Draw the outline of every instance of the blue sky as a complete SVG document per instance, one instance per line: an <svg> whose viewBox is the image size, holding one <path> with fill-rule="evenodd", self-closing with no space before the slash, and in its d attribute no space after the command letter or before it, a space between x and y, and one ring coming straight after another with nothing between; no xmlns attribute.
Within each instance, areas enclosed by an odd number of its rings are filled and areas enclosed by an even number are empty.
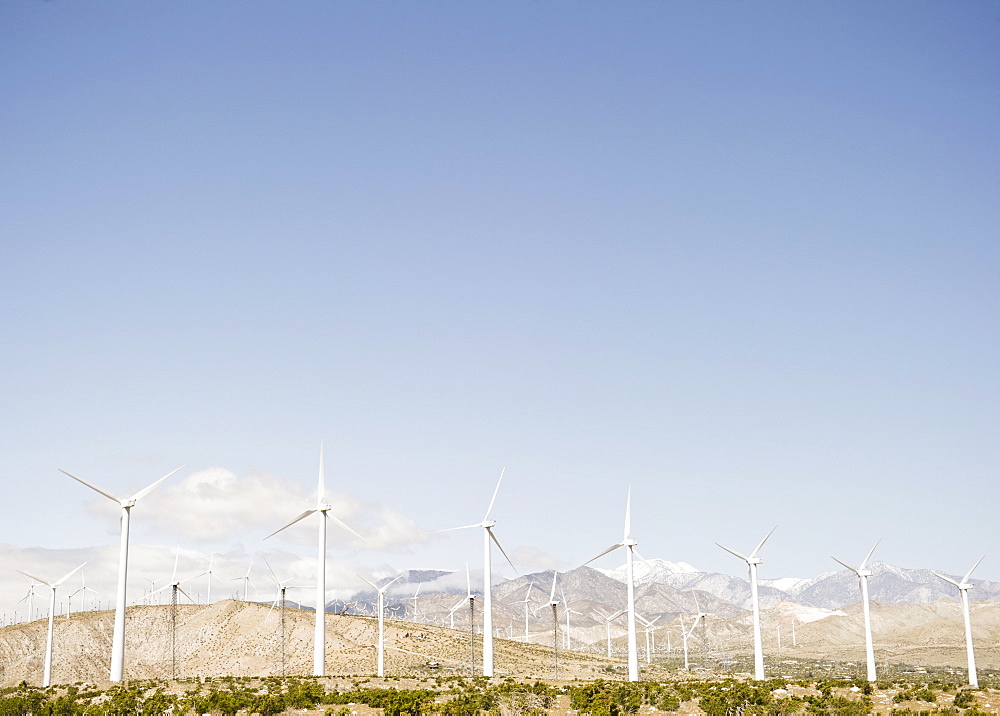
<svg viewBox="0 0 1000 716"><path fill-rule="evenodd" d="M56 472L60 467L126 494L185 462L189 467L136 509L134 538L154 571L179 542L187 554L225 553L233 570L262 548L290 566L311 556L312 529L266 544L260 538L309 505L321 440L326 443L328 478L348 516L381 535L373 547L331 536L341 573L480 563L479 535L427 532L480 520L502 465L508 469L495 510L498 535L523 570L575 567L620 537L625 492L632 485L634 532L643 554L741 575L745 569L712 542L749 549L775 524L761 577L811 576L836 566L828 556L859 560L878 537L883 560L959 573L988 551L977 575L1000 580L997 530L1000 204L1000 7L995 2L273 3L0 2L0 286L3 485L4 562L66 571L87 555L95 581L115 572L95 555L115 545L114 506ZM237 499L216 531L197 489L204 484Z"/></svg>

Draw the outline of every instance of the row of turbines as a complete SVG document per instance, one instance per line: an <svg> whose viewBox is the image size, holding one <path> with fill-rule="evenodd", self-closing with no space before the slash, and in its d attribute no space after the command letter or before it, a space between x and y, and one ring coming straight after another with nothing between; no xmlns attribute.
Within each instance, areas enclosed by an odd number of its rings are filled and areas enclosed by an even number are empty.
<svg viewBox="0 0 1000 716"><path fill-rule="evenodd" d="M320 452L316 503L270 534L265 540L315 514L319 515L317 537L317 560L314 641L314 676L326 676L326 631L325 612L326 596L327 527L329 519L364 542L364 537L331 513L332 507L326 498L322 445ZM128 563L129 529L132 508L163 482L181 470L181 466L127 498L122 498L80 477L62 470L64 474L116 503L120 510L120 549L109 681L118 682L123 680L125 655L125 618ZM441 531L481 528L483 537L483 577L482 671L485 678L494 676L494 638L491 569L492 547L496 546L510 565L517 571L493 530L497 522L490 517L505 474L502 469L483 519L476 523ZM628 680L639 681L637 618L652 626L636 614L634 558L645 561L636 550L638 543L631 534L631 488L626 499L623 538L584 563L589 563L620 548L625 548L627 600L625 608L607 619L610 652L610 622L624 614L626 618ZM763 562L760 551L773 532L772 528L748 555L721 545L717 545L747 564L750 583L754 654L754 679L765 679L757 574L757 567ZM867 567L877 542L857 568L834 558L857 575L862 599L868 681L876 681L876 675L867 581L872 573ZM964 616L969 684L978 687L971 631L968 592L974 586L968 581L982 558L958 581L934 572L937 576L958 588ZM51 582L23 572L25 576L49 587L51 591L43 686L49 686L51 679L53 624L57 588L85 565L81 565L57 580ZM379 588L365 577L357 575L378 593L378 676L384 676L384 594L395 579ZM558 630L556 583L554 578L548 605L553 611L554 635ZM172 604L176 604L178 590L184 593L176 579L176 561L172 581L160 589L171 589ZM686 664L687 641L704 614L699 611L690 630L682 629ZM295 588L310 588L283 583L271 570L284 604L285 590ZM467 599L472 611L474 598L470 583L468 593L451 611L452 615ZM249 586L249 570L243 578L245 596ZM557 649L556 636L552 645ZM564 595L564 610L568 608Z"/></svg>

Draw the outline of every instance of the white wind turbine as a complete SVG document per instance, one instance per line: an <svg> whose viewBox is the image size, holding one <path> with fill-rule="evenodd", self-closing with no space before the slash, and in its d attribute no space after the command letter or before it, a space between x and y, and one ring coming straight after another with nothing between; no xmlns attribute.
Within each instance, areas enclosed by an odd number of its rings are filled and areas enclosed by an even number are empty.
<svg viewBox="0 0 1000 716"><path fill-rule="evenodd" d="M621 547L626 547L627 624L628 636L628 661L629 681L636 682L639 678L635 610L635 589L633 561L635 548L638 542L633 539L631 535L630 502L630 488L629 486L625 515L624 535L622 541L608 548L587 562L587 564Z"/></svg>
<svg viewBox="0 0 1000 716"><path fill-rule="evenodd" d="M529 637L529 611L530 593L533 587L533 583L529 583L524 599L511 603L516 604L520 603L524 604L524 617L525 633L524 640L527 644Z"/></svg>
<svg viewBox="0 0 1000 716"><path fill-rule="evenodd" d="M248 565L248 568L244 576L235 578L232 581L242 582L244 592L243 601L249 602L249 587L254 585L255 592L255 596L257 596L257 589L250 576L253 564L252 559ZM238 588L237 590L237 598L238 596Z"/></svg>
<svg viewBox="0 0 1000 716"><path fill-rule="evenodd" d="M384 596L389 587L404 575L401 574L385 584L381 588L362 576L354 573L363 581L377 591L378 634L377 659L377 677L384 677L385 673L385 647L384 624Z"/></svg>
<svg viewBox="0 0 1000 716"><path fill-rule="evenodd" d="M125 621L130 511L140 499L147 495L161 483L182 469L183 465L128 498L122 499L103 489L63 470L60 471L118 504L121 511L120 520L121 534L119 568L110 670L110 681L119 682L123 679L125 636Z"/></svg>
<svg viewBox="0 0 1000 716"><path fill-rule="evenodd" d="M84 573L81 571L81 587L80 587L68 596L68 604L71 599L78 594L81 594L81 606L77 612L86 611L86 594L88 591L96 595L100 593L92 588L86 586Z"/></svg>
<svg viewBox="0 0 1000 716"><path fill-rule="evenodd" d="M413 621L417 623L418 609L418 598L419 592L422 586L422 583L418 583L417 587L413 596L405 599L408 601L413 601L412 610Z"/></svg>
<svg viewBox="0 0 1000 716"><path fill-rule="evenodd" d="M650 621L637 614L637 618L642 622L645 628L645 640L646 658L647 664L651 664L651 656L652 652L651 647L651 631L653 630L655 622L663 615L659 615Z"/></svg>
<svg viewBox="0 0 1000 716"><path fill-rule="evenodd" d="M570 650L572 646L571 635L570 616L572 613L583 617L583 613L577 611L571 608L570 604L565 595L561 587L560 588L560 594L563 603L566 622L566 632L564 635L564 650Z"/></svg>
<svg viewBox="0 0 1000 716"><path fill-rule="evenodd" d="M715 543L726 551L746 562L748 566L751 591L753 626L754 648L755 681L765 679L762 643L757 574L757 566L763 563L763 559L757 556L761 548L776 528L776 526L768 533L748 556L742 554L720 544Z"/></svg>
<svg viewBox="0 0 1000 716"><path fill-rule="evenodd" d="M975 586L968 581L972 573L985 558L985 554L970 569L959 582L937 572L932 572L938 577L956 586L959 590L965 626L969 686L978 687L978 678L973 647L969 600L968 592Z"/></svg>
<svg viewBox="0 0 1000 716"><path fill-rule="evenodd" d="M491 530L497 522L490 520L490 514L502 481L505 469L501 473L484 518L480 523L451 528L442 531L449 531L479 527L483 529L484 545L484 556L483 653L483 676L492 677L494 673L494 635L492 619L491 550L491 540L499 549L513 569L517 572L515 567Z"/></svg>
<svg viewBox="0 0 1000 716"><path fill-rule="evenodd" d="M607 654L608 658L612 658L612 645L610 627L612 622L620 616L625 613L625 610L620 610L611 615L607 615L599 612L606 623Z"/></svg>
<svg viewBox="0 0 1000 716"><path fill-rule="evenodd" d="M872 682L877 681L876 672L876 665L873 646L873 640L870 609L869 593L867 579L874 574L867 566L868 561L879 544L878 540L857 568L853 567L835 557L831 557L837 562L853 572L858 576L862 601L866 648L867 681Z"/></svg>
<svg viewBox="0 0 1000 716"><path fill-rule="evenodd" d="M700 611L700 607L697 602L697 597L695 594L695 599L697 611L693 624L689 630L685 629L682 615L679 619L683 644L684 660L684 671L689 670L689 656L688 641L701 619L709 615Z"/></svg>
<svg viewBox="0 0 1000 716"><path fill-rule="evenodd" d="M318 532L317 580L316 591L316 616L314 636L314 676L325 676L326 637L325 624L326 581L327 518L331 519L337 524L360 539L365 539L334 515L330 514L333 505L326 503L323 460L323 448L321 444L316 506L300 514L287 524L271 533L265 540L317 512L320 516Z"/></svg>
<svg viewBox="0 0 1000 716"><path fill-rule="evenodd" d="M210 555L210 562L207 570L193 577L192 579L197 579L204 576L208 577L206 604L208 605L212 604L211 596L211 592L213 575L214 553Z"/></svg>
<svg viewBox="0 0 1000 716"><path fill-rule="evenodd" d="M43 677L43 687L47 688L51 683L52 659L54 627L54 620L56 604L56 591L59 585L84 566L85 562L54 582L49 582L26 573L20 570L15 570L22 574L37 582L47 585L51 590L49 614Z"/></svg>

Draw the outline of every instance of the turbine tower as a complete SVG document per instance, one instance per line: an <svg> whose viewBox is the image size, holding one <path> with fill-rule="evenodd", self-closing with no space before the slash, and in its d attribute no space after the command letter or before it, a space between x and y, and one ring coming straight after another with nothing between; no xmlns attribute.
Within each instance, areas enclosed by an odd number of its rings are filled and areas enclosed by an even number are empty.
<svg viewBox="0 0 1000 716"><path fill-rule="evenodd" d="M323 455L323 448L321 443L319 466L317 497L316 506L302 513L285 525L263 539L267 539L315 513L320 514L318 532L317 580L316 591L316 617L314 635L314 676L325 676L326 637L325 622L326 573L327 521L328 517L344 529L364 541L364 538L331 513L332 505L325 501L325 493Z"/></svg>
<svg viewBox="0 0 1000 716"><path fill-rule="evenodd" d="M965 628L969 686L978 687L978 679L973 646L968 591L975 586L968 581L972 573L985 558L985 554L973 565L960 582L954 580L937 572L932 572L938 577L956 586L959 590L963 613Z"/></svg>
<svg viewBox="0 0 1000 716"><path fill-rule="evenodd" d="M377 594L378 628L377 669L377 677L384 677L385 673L385 647L384 624L384 596L390 585L401 578L403 574L399 575L384 585L380 588L359 574L354 573L363 581L376 590Z"/></svg>
<svg viewBox="0 0 1000 716"><path fill-rule="evenodd" d="M630 498L631 491L629 486L627 498L623 540L605 550L587 562L587 564L621 547L626 547L627 607L628 660L629 681L635 682L639 680L635 606L635 589L633 561L635 548L638 543L631 537Z"/></svg>
<svg viewBox="0 0 1000 716"><path fill-rule="evenodd" d="M110 682L122 682L124 667L125 623L126 597L130 511L138 501L147 495L161 483L182 469L183 465L126 499L121 499L109 492L63 470L60 471L118 504L121 510L120 521L121 534L119 568L110 670Z"/></svg>
<svg viewBox="0 0 1000 716"><path fill-rule="evenodd" d="M16 570L21 574L48 586L51 590L46 647L43 676L43 688L49 687L51 683L52 657L53 648L54 620L56 601L56 591L59 585L84 566L84 563L75 568L59 579L53 582L49 582L26 573L20 570Z"/></svg>
<svg viewBox="0 0 1000 716"><path fill-rule="evenodd" d="M867 567L867 563L879 543L878 540L857 568L853 567L835 557L833 559L857 575L861 592L866 645L867 680L871 682L877 681L876 672L876 665L873 646L873 640L871 622L869 593L867 579L874 574Z"/></svg>
<svg viewBox="0 0 1000 716"><path fill-rule="evenodd" d="M276 597L262 623L266 623L274 609L280 602L280 620L281 656L281 674L284 678L286 674L286 622L285 618L286 598L286 593L287 589L306 589L311 587L303 586L289 585L287 580L283 581L279 580L267 560L263 558L268 569L276 586Z"/></svg>
<svg viewBox="0 0 1000 716"><path fill-rule="evenodd" d="M449 531L479 527L483 529L484 547L483 632L483 675L491 678L494 674L494 653L492 615L491 554L491 540L498 548L516 573L517 570L491 530L497 522L490 520L490 514L501 484L505 469L501 473L484 518L480 523L451 528L442 531Z"/></svg>
<svg viewBox="0 0 1000 716"><path fill-rule="evenodd" d="M715 543L726 551L746 562L748 566L751 592L753 623L754 649L755 680L761 680L765 679L762 644L757 575L757 566L764 561L756 555L776 528L776 526L768 533L748 556L742 554L720 544Z"/></svg>

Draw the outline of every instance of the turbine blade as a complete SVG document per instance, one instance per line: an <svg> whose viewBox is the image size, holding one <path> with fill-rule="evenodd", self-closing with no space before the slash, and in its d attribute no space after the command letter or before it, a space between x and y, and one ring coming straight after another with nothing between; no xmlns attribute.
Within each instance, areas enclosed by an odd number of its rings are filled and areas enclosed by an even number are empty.
<svg viewBox="0 0 1000 716"><path fill-rule="evenodd" d="M596 556L584 563L584 566L615 550L623 545L622 543L618 543L603 551Z"/></svg>
<svg viewBox="0 0 1000 716"><path fill-rule="evenodd" d="M141 499L155 489L161 483L184 468L187 465L182 465L148 486L133 495L130 499L136 501Z"/></svg>
<svg viewBox="0 0 1000 716"><path fill-rule="evenodd" d="M356 576L377 591L381 591L376 585L361 575L354 571L355 576Z"/></svg>
<svg viewBox="0 0 1000 716"><path fill-rule="evenodd" d="M84 562L56 581L51 586L57 586L61 584L71 576L78 571L87 564Z"/></svg>
<svg viewBox="0 0 1000 716"><path fill-rule="evenodd" d="M770 530L751 553L750 558L756 557L759 551L767 540L775 530L776 526Z"/></svg>
<svg viewBox="0 0 1000 716"><path fill-rule="evenodd" d="M478 524L465 525L465 526L443 529L439 530L435 530L435 532L455 531L457 530L466 529L476 527L481 527L483 523L476 523Z"/></svg>
<svg viewBox="0 0 1000 716"><path fill-rule="evenodd" d="M45 585L52 587L53 585L47 581L31 575L27 573L20 570L14 570L19 573Z"/></svg>
<svg viewBox="0 0 1000 716"><path fill-rule="evenodd" d="M859 569L864 569L873 553L879 544L881 540L878 540L873 546L869 552L859 566Z"/></svg>
<svg viewBox="0 0 1000 716"><path fill-rule="evenodd" d="M716 542L717 546L732 554L736 556L744 561L749 562L749 558L746 556L736 551L722 545Z"/></svg>
<svg viewBox="0 0 1000 716"><path fill-rule="evenodd" d="M193 598L182 588L179 585L177 588L180 593L183 594L193 605L194 601Z"/></svg>
<svg viewBox="0 0 1000 716"><path fill-rule="evenodd" d="M553 575L553 580L552 587L550 593L550 598L549 602L551 603L554 601L554 597L556 588L558 573L553 569L554 574Z"/></svg>
<svg viewBox="0 0 1000 716"><path fill-rule="evenodd" d="M932 571L933 574L938 577L945 581L950 583L959 588L959 582L956 581L948 577L937 572Z"/></svg>
<svg viewBox="0 0 1000 716"><path fill-rule="evenodd" d="M334 515L326 513L324 513L338 525L352 534L362 541L367 542L367 539L362 536Z"/></svg>
<svg viewBox="0 0 1000 716"><path fill-rule="evenodd" d="M489 516L493 506L503 478L505 470L505 467L503 467L500 474L499 478L484 518L483 522L486 522L489 518Z"/></svg>
<svg viewBox="0 0 1000 716"><path fill-rule="evenodd" d="M963 583L967 582L972 573L979 565L985 558L986 555L983 555L970 569L963 578L962 581Z"/></svg>
<svg viewBox="0 0 1000 716"><path fill-rule="evenodd" d="M270 573L276 585L280 588L281 584L273 569L269 563L266 559L266 557L262 557L262 558Z"/></svg>
<svg viewBox="0 0 1000 716"><path fill-rule="evenodd" d="M469 567L467 562L466 566L467 578L467 594L470 599L472 595L471 588L471 581Z"/></svg>
<svg viewBox="0 0 1000 716"><path fill-rule="evenodd" d="M122 501L121 499L109 492L83 479L61 469L59 471L68 476L89 487L99 493L112 500L120 505Z"/></svg>
<svg viewBox="0 0 1000 716"><path fill-rule="evenodd" d="M324 459L324 447L321 441L320 451L318 477L318 483L317 496L318 504L323 504L325 497L325 482Z"/></svg>
<svg viewBox="0 0 1000 716"><path fill-rule="evenodd" d="M487 532L488 532L492 540L496 545L510 565L514 570L517 574L517 569L512 562L495 535L491 529L487 528Z"/></svg>
<svg viewBox="0 0 1000 716"><path fill-rule="evenodd" d="M623 542L628 541L631 535L631 519L630 515L631 495L631 486L628 487L627 499L625 515L624 530Z"/></svg>
<svg viewBox="0 0 1000 716"><path fill-rule="evenodd" d="M391 580L382 587L382 591L384 591L393 583L397 581L403 577L404 575L402 572L401 574ZM418 586L418 590L419 592L419 588Z"/></svg>
<svg viewBox="0 0 1000 716"><path fill-rule="evenodd" d="M845 562L842 561L835 557L831 556L831 558L851 571L857 573L863 566L863 562L861 567L855 568Z"/></svg>
<svg viewBox="0 0 1000 716"><path fill-rule="evenodd" d="M178 543L175 554L175 559L171 581L176 582L177 569L179 558L179 545Z"/></svg>
<svg viewBox="0 0 1000 716"><path fill-rule="evenodd" d="M317 511L316 509L311 509L302 513L296 517L288 523L282 527L276 530L263 539L265 540L284 530Z"/></svg>

